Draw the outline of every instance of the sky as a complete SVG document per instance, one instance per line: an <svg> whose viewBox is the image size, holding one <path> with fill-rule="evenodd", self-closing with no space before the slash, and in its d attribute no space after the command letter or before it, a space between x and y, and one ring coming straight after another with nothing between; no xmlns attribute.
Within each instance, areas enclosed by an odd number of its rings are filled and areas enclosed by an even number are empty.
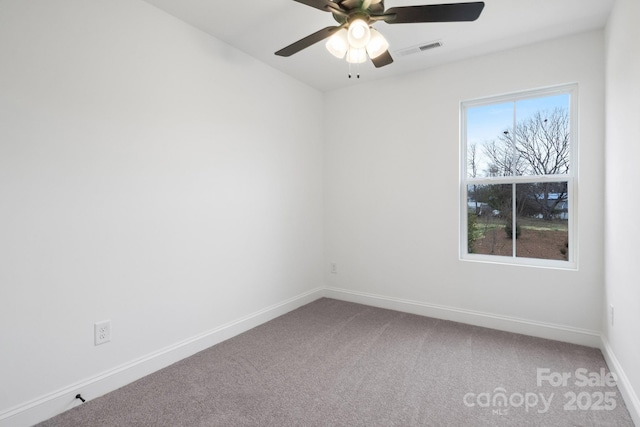
<svg viewBox="0 0 640 427"><path fill-rule="evenodd" d="M553 110L557 107L569 109L570 94L565 94L556 95L513 101L467 108L466 114L467 124L467 147L474 143L478 146L477 154L481 154L483 144L495 139L506 130L512 130L515 110L516 120L518 122L532 116L537 111ZM487 165L480 161L478 174L482 176Z"/></svg>

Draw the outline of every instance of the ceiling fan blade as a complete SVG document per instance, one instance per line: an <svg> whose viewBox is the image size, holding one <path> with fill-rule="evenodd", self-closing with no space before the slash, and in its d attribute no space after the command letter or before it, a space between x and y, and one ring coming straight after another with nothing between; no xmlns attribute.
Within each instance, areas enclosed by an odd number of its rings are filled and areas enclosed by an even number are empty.
<svg viewBox="0 0 640 427"><path fill-rule="evenodd" d="M336 10L342 10L340 6L336 3L330 0L293 0L295 1L315 8L321 10L330 12Z"/></svg>
<svg viewBox="0 0 640 427"><path fill-rule="evenodd" d="M290 56L320 41L329 37L343 26L329 26L318 31L274 53L277 54L275 55L286 57Z"/></svg>
<svg viewBox="0 0 640 427"><path fill-rule="evenodd" d="M372 60L372 61L375 67L378 68L391 64L393 61L393 59L387 49L387 51L386 51Z"/></svg>
<svg viewBox="0 0 640 427"><path fill-rule="evenodd" d="M436 22L450 22L473 21L479 17L484 7L484 2L472 2L470 3L443 4L415 6L397 7L388 9L384 14L384 21L390 24L409 23Z"/></svg>

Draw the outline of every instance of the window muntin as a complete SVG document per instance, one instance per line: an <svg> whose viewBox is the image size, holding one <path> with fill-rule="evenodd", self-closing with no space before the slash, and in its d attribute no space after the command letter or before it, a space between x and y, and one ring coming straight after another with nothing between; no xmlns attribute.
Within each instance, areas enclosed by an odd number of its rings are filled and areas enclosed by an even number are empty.
<svg viewBox="0 0 640 427"><path fill-rule="evenodd" d="M576 268L576 259L573 228L575 221L573 202L575 198L575 179L577 167L575 124L576 120L576 85L559 87L473 101L463 102L461 108L461 259L568 268Z"/></svg>

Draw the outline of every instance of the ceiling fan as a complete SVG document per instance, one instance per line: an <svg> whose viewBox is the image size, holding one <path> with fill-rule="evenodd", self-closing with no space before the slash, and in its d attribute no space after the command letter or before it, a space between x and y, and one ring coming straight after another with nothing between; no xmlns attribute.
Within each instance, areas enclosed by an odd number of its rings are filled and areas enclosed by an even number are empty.
<svg viewBox="0 0 640 427"><path fill-rule="evenodd" d="M389 44L379 32L372 28L372 24L379 21L383 21L389 24L474 21L479 17L484 7L484 2L477 2L396 7L385 10L383 0L293 0L298 2L332 14L339 25L324 28L276 52L278 56L288 57L320 41L328 38L326 47L333 55L341 59L346 58L347 62L355 64L365 62L368 56L376 68L385 66L392 63L393 59L388 51Z"/></svg>

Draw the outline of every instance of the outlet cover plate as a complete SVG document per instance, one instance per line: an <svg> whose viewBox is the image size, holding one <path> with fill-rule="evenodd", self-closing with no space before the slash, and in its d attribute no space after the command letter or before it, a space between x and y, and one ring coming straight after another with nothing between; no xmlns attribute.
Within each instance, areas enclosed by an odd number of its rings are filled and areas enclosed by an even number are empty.
<svg viewBox="0 0 640 427"><path fill-rule="evenodd" d="M110 320L103 320L105 321L98 322L94 324L94 342L96 346L102 344L109 342L111 339L111 324Z"/></svg>

